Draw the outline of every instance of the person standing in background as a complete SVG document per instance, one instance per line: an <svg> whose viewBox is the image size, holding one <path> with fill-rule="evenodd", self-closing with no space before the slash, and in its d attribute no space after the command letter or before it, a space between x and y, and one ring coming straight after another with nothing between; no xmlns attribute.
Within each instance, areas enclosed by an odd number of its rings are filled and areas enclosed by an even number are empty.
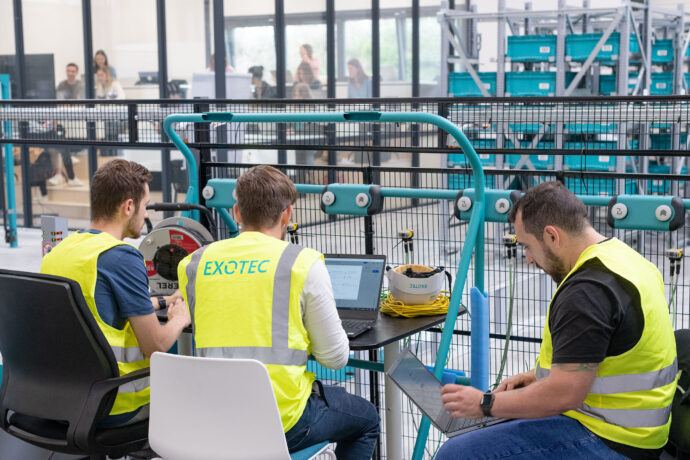
<svg viewBox="0 0 690 460"><path fill-rule="evenodd" d="M97 50L94 56L94 74L96 74L99 69L106 69L111 76L112 74L112 78L115 79L117 78L117 74L115 68L110 65L106 53L102 50Z"/></svg>
<svg viewBox="0 0 690 460"><path fill-rule="evenodd" d="M372 82L370 77L365 73L359 60L354 58L347 61L348 75L349 73L348 84L348 98L372 98Z"/></svg>
<svg viewBox="0 0 690 460"><path fill-rule="evenodd" d="M320 80L319 76L320 70L320 63L318 59L313 57L313 49L311 45L307 44L304 44L300 46L299 50L301 58L301 62L305 62L310 65L314 79L318 81Z"/></svg>
<svg viewBox="0 0 690 460"><path fill-rule="evenodd" d="M252 76L251 83L254 89L253 92L253 99L268 99L276 97L276 93L275 88L270 85L262 79L263 75L263 66L253 66L248 69L248 71Z"/></svg>
<svg viewBox="0 0 690 460"><path fill-rule="evenodd" d="M66 79L59 83L56 89L56 97L61 100L80 99L84 99L84 86L82 81L77 78L79 70L77 64L71 62L66 65ZM69 148L64 148L59 150L62 158L62 165L58 165L57 172L55 175L47 180L50 185L58 185L64 182L66 176L68 186L82 186L83 182L75 176L71 152ZM64 127L56 124L58 129L62 128L64 133Z"/></svg>

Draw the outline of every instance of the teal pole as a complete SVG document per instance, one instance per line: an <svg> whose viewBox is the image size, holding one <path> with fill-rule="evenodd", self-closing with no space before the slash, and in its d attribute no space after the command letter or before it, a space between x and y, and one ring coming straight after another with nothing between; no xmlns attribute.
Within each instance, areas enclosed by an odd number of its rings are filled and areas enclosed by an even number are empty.
<svg viewBox="0 0 690 460"><path fill-rule="evenodd" d="M16 198L15 192L14 171L13 148L12 144L4 144L5 162L6 184L8 207L8 227L9 235L5 236L10 242L10 247L14 248L18 247ZM5 100L10 99L10 82L9 75L3 74L0 77L0 99ZM3 131L6 133L11 133L11 122L7 121L3 123Z"/></svg>

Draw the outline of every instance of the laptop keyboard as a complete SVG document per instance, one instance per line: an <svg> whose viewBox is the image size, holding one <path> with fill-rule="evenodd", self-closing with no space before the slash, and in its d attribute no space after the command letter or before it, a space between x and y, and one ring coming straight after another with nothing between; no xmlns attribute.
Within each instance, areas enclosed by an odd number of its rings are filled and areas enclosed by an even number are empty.
<svg viewBox="0 0 690 460"><path fill-rule="evenodd" d="M364 320L348 319L344 319L346 320L341 320L343 328L345 331L348 337L352 338L357 336L363 333L372 328L373 324L372 321Z"/></svg>

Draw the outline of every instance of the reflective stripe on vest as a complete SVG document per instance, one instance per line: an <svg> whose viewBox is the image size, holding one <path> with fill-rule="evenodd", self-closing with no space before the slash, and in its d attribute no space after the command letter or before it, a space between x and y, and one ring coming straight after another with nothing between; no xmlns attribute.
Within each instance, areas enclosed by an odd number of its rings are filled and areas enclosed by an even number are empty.
<svg viewBox="0 0 690 460"><path fill-rule="evenodd" d="M597 376L594 380L592 385L588 393L593 394L602 394L602 395L652 390L659 387L665 386L675 381L677 370L677 357L672 364L659 370L643 373L615 375L613 376ZM536 378L541 379L546 377L550 374L550 369L543 368L538 363L536 371Z"/></svg>
<svg viewBox="0 0 690 460"><path fill-rule="evenodd" d="M195 334L195 322L194 318L196 299L196 283L197 269L203 254L208 247L207 245L200 248L193 253L190 262L186 268L186 272L188 281L186 287L188 306L190 313L193 337Z"/></svg>
<svg viewBox="0 0 690 460"><path fill-rule="evenodd" d="M217 357L251 359L256 359L266 364L305 366L309 355L306 350L290 349L288 345L289 329L290 293L291 286L292 268L303 248L296 245L288 245L281 255L276 268L273 287L271 334L271 347L219 347L197 348L197 356L208 357ZM194 253L186 269L188 279L187 286L187 293L191 317L194 325L194 288L199 265L201 258L200 249Z"/></svg>
<svg viewBox="0 0 690 460"><path fill-rule="evenodd" d="M144 377L143 378L135 380L131 382L126 383L118 387L118 393L135 393L143 390L150 386L150 377Z"/></svg>
<svg viewBox="0 0 690 460"><path fill-rule="evenodd" d="M651 409L608 409L593 407L583 403L581 407L575 410L575 411L603 421L612 424L623 427L630 428L658 427L667 423L670 417L672 405L663 408Z"/></svg>
<svg viewBox="0 0 690 460"><path fill-rule="evenodd" d="M111 348L115 357L116 361L123 363L130 363L143 360L146 358L138 346L134 347L123 347L111 346Z"/></svg>

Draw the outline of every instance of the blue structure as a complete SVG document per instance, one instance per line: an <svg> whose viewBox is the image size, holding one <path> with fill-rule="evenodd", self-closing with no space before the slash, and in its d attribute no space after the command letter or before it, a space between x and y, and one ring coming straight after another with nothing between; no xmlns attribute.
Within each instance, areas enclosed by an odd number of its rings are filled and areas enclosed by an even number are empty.
<svg viewBox="0 0 690 460"><path fill-rule="evenodd" d="M17 237L17 217L14 176L13 148L12 144L4 144L4 150L7 198L8 214L8 228L9 234L5 237L10 243L10 247L16 248L18 244ZM5 100L10 99L10 79L8 74L0 74L0 99ZM4 122L2 127L4 132L11 132L11 122Z"/></svg>

